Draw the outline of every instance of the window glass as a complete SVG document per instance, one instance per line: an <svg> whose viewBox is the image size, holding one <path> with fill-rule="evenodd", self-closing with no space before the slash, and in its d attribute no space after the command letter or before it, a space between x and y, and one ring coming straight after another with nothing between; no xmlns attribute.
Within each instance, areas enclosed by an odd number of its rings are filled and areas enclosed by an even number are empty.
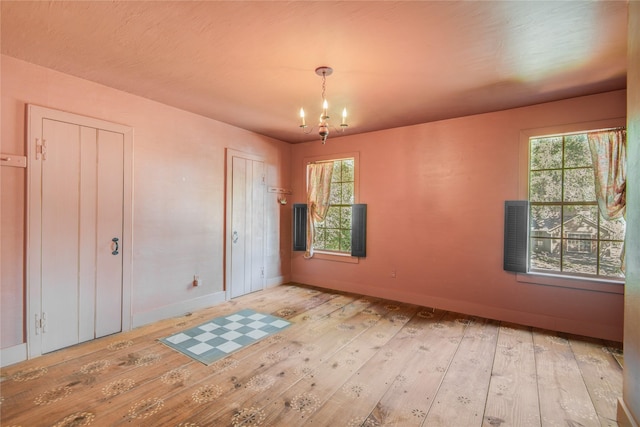
<svg viewBox="0 0 640 427"><path fill-rule="evenodd" d="M561 168L562 164L562 137L547 137L545 138L533 138L530 140L531 162L531 170L535 170L554 169Z"/></svg>
<svg viewBox="0 0 640 427"><path fill-rule="evenodd" d="M354 166L355 162L353 158L333 160L333 168L329 201L330 205L324 220L315 224L316 228L316 233L314 239L314 250L344 253L351 253L351 222L352 209L351 207L354 203Z"/></svg>
<svg viewBox="0 0 640 427"><path fill-rule="evenodd" d="M582 133L529 138L530 160L529 164L530 248L529 270L548 273L613 278L624 277L621 267L620 254L623 246L625 227L624 219L607 221L599 213L595 192L595 181L592 160L586 131Z"/></svg>

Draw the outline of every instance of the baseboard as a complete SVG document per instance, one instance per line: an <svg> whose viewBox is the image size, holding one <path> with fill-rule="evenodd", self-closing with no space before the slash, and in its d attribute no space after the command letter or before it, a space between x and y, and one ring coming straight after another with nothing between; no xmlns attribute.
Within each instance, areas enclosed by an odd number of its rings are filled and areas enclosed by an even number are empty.
<svg viewBox="0 0 640 427"><path fill-rule="evenodd" d="M281 285L282 284L287 283L291 280L286 276L278 276L271 278L267 279L266 283L265 284L265 288L269 288Z"/></svg>
<svg viewBox="0 0 640 427"><path fill-rule="evenodd" d="M27 347L26 343L25 343L14 346L0 349L0 367L8 366L22 361L27 360Z"/></svg>
<svg viewBox="0 0 640 427"><path fill-rule="evenodd" d="M622 398L619 398L618 401L617 416L617 420L619 427L639 427L639 423L634 418L629 409Z"/></svg>
<svg viewBox="0 0 640 427"><path fill-rule="evenodd" d="M312 276L301 276L297 275L292 278L293 282L325 288L413 304L475 316L561 332L569 333L614 341L619 341L620 331L616 328L603 325L586 324L578 320L555 317L534 313L520 311L474 303L470 301L448 299L423 294L401 291L395 288L374 288L369 286L334 280L319 280Z"/></svg>
<svg viewBox="0 0 640 427"><path fill-rule="evenodd" d="M133 315L132 326L133 328L180 315L217 305L226 301L224 290L190 300L168 305L149 311Z"/></svg>

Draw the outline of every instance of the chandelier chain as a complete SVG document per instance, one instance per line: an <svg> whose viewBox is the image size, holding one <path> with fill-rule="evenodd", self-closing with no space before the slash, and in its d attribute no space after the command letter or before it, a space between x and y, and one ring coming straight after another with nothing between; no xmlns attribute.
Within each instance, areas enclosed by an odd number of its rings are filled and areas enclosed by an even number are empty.
<svg viewBox="0 0 640 427"><path fill-rule="evenodd" d="M325 96L326 82L326 74L327 73L323 72L322 79L322 99L323 101L327 98Z"/></svg>

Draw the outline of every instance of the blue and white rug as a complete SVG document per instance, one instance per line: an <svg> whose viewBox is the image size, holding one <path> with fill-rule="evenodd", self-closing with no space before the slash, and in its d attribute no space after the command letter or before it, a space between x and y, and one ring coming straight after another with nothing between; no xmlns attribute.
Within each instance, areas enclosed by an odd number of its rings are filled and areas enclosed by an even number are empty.
<svg viewBox="0 0 640 427"><path fill-rule="evenodd" d="M291 322L272 315L260 313L250 309L245 309L233 314L219 317L192 328L161 339L162 343L182 353L208 365L236 351L284 329L291 325Z"/></svg>

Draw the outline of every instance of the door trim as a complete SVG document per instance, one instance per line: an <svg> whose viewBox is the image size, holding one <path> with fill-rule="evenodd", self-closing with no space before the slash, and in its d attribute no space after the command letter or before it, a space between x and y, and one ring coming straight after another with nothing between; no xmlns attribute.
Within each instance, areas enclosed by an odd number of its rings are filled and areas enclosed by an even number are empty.
<svg viewBox="0 0 640 427"><path fill-rule="evenodd" d="M231 275L231 266L230 257L232 245L231 227L232 211L233 158L238 157L249 160L262 162L265 163L265 177L266 175L266 163L264 157L258 155L247 153L232 149L226 147L225 169L226 184L225 189L225 220L224 224L225 248L223 259L224 277L224 286L225 298L228 302L231 298L231 285L230 281ZM263 257L266 257L266 247L267 237L265 233L263 241ZM265 289L266 278L266 274L264 275L262 289Z"/></svg>
<svg viewBox="0 0 640 427"><path fill-rule="evenodd" d="M26 308L25 325L28 359L42 355L41 343L35 330L36 314L41 312L41 258L39 250L42 246L41 231L41 200L40 195L42 174L40 165L42 161L36 157L36 138L40 137L42 129L42 122L45 118L58 121L115 132L123 135L124 142L123 165L123 215L122 276L122 331L130 331L132 323L132 296L133 209L133 128L123 125L89 117L34 105L27 104L27 152L28 156L27 177L26 266L25 273L26 285L25 304Z"/></svg>

